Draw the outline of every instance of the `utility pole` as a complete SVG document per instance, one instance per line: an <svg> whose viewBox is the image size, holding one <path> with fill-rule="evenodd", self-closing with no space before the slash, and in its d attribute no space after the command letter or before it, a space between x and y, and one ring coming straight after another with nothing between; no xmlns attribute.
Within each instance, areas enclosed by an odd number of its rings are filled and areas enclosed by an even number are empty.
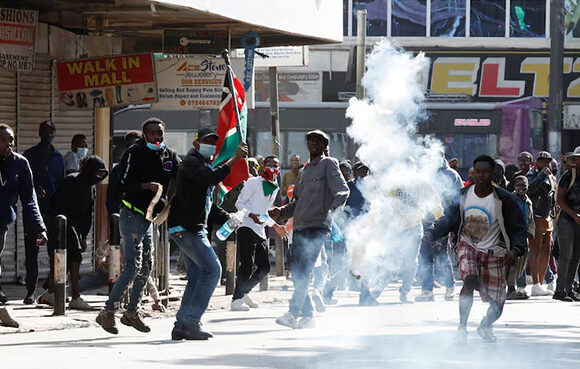
<svg viewBox="0 0 580 369"><path fill-rule="evenodd" d="M547 148L556 158L560 157L562 149L561 141L562 125L563 82L564 40L564 7L563 0L550 0L550 39L551 43L550 50L550 68L548 118Z"/></svg>
<svg viewBox="0 0 580 369"><path fill-rule="evenodd" d="M366 9L362 10L357 10L357 56L356 69L356 96L359 100L365 98L365 93L364 89L362 85L362 80L365 70L366 44L366 32L367 14L367 10Z"/></svg>

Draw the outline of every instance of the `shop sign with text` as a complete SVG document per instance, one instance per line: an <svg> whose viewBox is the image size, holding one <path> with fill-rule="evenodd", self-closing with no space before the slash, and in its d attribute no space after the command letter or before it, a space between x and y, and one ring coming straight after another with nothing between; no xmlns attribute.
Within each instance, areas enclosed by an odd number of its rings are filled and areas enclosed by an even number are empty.
<svg viewBox="0 0 580 369"><path fill-rule="evenodd" d="M544 97L549 96L549 80L550 58L548 51L505 52L476 51L446 52L426 52L426 56L430 58L431 62L428 78L423 79L424 88L429 88L432 93L443 94L466 94L474 97L480 101L493 101L508 100L531 96ZM574 54L566 53L564 59L564 72L563 95L565 99L580 99L580 53Z"/></svg>
<svg viewBox="0 0 580 369"><path fill-rule="evenodd" d="M58 86L60 103L67 107L86 108L148 103L157 101L157 91L152 54L145 53L143 54L123 55L66 61L56 63L58 79Z"/></svg>
<svg viewBox="0 0 580 369"><path fill-rule="evenodd" d="M34 68L35 41L38 18L38 11L34 10L13 9L7 8L0 8L0 69L19 71L32 72Z"/></svg>

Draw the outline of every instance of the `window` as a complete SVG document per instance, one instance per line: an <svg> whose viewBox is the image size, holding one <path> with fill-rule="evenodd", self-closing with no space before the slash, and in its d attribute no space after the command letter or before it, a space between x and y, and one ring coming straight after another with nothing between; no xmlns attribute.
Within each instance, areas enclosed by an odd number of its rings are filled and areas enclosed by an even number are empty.
<svg viewBox="0 0 580 369"><path fill-rule="evenodd" d="M467 171L472 165L474 159L481 155L488 155L494 158L499 157L498 144L498 139L496 134L471 134L452 133L448 134L436 134L436 137L443 142L445 149L445 155L447 159L456 158L458 159L460 171L459 171L463 178L467 178Z"/></svg>
<svg viewBox="0 0 580 369"><path fill-rule="evenodd" d="M392 0L392 25L391 36L411 36L426 37L426 0Z"/></svg>
<svg viewBox="0 0 580 369"><path fill-rule="evenodd" d="M367 10L367 36L387 36L387 26L388 0L353 0L353 15L352 13L353 21L353 36L357 36L357 11L365 9Z"/></svg>
<svg viewBox="0 0 580 369"><path fill-rule="evenodd" d="M471 7L470 14L471 18L470 31L470 36L475 37L505 37L505 1L491 0L476 0L471 2Z"/></svg>
<svg viewBox="0 0 580 369"><path fill-rule="evenodd" d="M349 0L343 0L343 34L344 36L348 36L348 16L349 10L348 12L349 6Z"/></svg>
<svg viewBox="0 0 580 369"><path fill-rule="evenodd" d="M431 21L430 30L432 37L465 37L466 6L466 0L432 0L431 5Z"/></svg>
<svg viewBox="0 0 580 369"><path fill-rule="evenodd" d="M529 112L530 116L530 146L534 149L540 150L544 149L544 130L543 132L544 125L542 119L542 115L541 111L532 110Z"/></svg>
<svg viewBox="0 0 580 369"><path fill-rule="evenodd" d="M510 21L510 37L545 37L546 11L546 0L511 0Z"/></svg>
<svg viewBox="0 0 580 369"><path fill-rule="evenodd" d="M576 0L565 0L565 33L566 37L573 38L580 38L580 1Z"/></svg>

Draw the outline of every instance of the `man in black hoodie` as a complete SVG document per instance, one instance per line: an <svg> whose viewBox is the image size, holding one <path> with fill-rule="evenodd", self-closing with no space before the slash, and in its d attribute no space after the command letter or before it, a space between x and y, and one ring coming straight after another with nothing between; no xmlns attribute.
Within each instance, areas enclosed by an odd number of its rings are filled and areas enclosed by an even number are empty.
<svg viewBox="0 0 580 369"><path fill-rule="evenodd" d="M59 185L52 197L51 201L48 221L54 222L57 215L64 215L67 219L67 270L70 274L72 296L69 305L69 309L86 310L93 310L80 296L79 287L79 271L82 260L82 254L86 249L86 239L92 224L92 215L95 198L95 185L102 181L108 174L104 161L100 157L92 155L82 159L80 163L80 171L67 175ZM51 234L48 241L49 255L51 255L51 265L53 265L54 251L57 245L56 224L49 228ZM52 282L49 286L48 293L53 294L53 287ZM51 272L55 271L51 267Z"/></svg>
<svg viewBox="0 0 580 369"><path fill-rule="evenodd" d="M133 282L128 307L121 319L121 323L133 327L142 332L149 332L150 328L142 321L137 309L152 266L153 225L150 219L163 209L167 201L167 190L170 181L174 176L180 163L180 159L174 150L167 147L164 142L165 123L157 118L149 118L142 124L143 138L124 152L121 162L121 188L122 196L119 227L124 244L125 266L119 277L115 283L105 304L105 309L100 312L96 320L108 333L118 334L114 314L116 307L129 283Z"/></svg>
<svg viewBox="0 0 580 369"><path fill-rule="evenodd" d="M202 329L200 319L206 308L218 282L221 274L221 267L217 257L208 239L206 231L209 213L224 212L220 208L212 204L212 189L227 177L230 172L230 168L247 153L247 146L243 142L238 146L235 156L231 158L224 164L216 168L212 168L209 164L215 152L218 135L207 128L201 128L198 133L193 144L194 148L186 155L177 175L177 188L168 220L170 237L182 251L187 270L188 280L172 333L172 340L206 340L214 335Z"/></svg>

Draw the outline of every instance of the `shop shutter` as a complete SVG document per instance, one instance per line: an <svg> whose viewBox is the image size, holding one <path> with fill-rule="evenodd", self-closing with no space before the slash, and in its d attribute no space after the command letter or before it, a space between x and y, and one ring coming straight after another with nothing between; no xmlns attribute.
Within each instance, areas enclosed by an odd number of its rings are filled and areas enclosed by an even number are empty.
<svg viewBox="0 0 580 369"><path fill-rule="evenodd" d="M0 123L4 123L9 124L16 132L16 73L0 72ZM12 223L8 228L5 247L2 254L1 262L2 272L0 282L12 282L16 277L16 267L17 263L16 246L16 227Z"/></svg>
<svg viewBox="0 0 580 369"><path fill-rule="evenodd" d="M18 98L17 105L17 142L18 152L22 153L39 142L38 131L38 127L41 122L51 118L51 86L52 80L51 61L50 57L36 54L35 59L35 68L33 72L29 73L25 73L19 72L17 79L17 94ZM25 262L24 232L22 222L17 222L17 276L23 279L26 275ZM48 255L46 251L46 247L41 247L38 258L39 266L39 274L40 278L45 278L49 270L49 266ZM23 219L20 205L18 220Z"/></svg>

